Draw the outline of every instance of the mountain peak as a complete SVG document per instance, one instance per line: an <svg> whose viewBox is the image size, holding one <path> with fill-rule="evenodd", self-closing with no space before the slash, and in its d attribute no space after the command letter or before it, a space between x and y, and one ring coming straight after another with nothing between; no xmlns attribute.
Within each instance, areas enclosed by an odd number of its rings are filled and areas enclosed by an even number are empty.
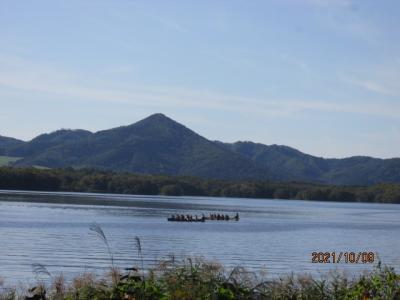
<svg viewBox="0 0 400 300"><path fill-rule="evenodd" d="M161 113L157 113L149 116L135 123L128 127L141 128L145 128L149 129L151 128L160 132L163 131L163 132L171 130L183 132L181 131L184 131L188 133L194 134L194 132L193 132L185 126L174 120Z"/></svg>
<svg viewBox="0 0 400 300"><path fill-rule="evenodd" d="M161 113L155 113L145 118L138 122L141 122L148 121L153 122L169 122L178 123L172 119Z"/></svg>
<svg viewBox="0 0 400 300"><path fill-rule="evenodd" d="M165 118L169 119L167 116L162 113L155 113L151 115L146 118L158 118L160 119Z"/></svg>

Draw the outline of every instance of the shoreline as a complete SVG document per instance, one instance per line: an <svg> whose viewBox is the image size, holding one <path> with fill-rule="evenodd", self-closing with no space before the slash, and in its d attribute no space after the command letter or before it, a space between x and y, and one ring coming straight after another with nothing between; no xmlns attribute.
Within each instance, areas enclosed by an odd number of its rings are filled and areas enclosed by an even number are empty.
<svg viewBox="0 0 400 300"><path fill-rule="evenodd" d="M398 205L398 203L359 202L315 200L285 199L255 198L212 196L187 196L183 195L177 196L155 195L126 194L114 193L82 192L60 191L48 191L26 190L6 190L0 189L0 202L11 202L34 203L78 205L110 206L115 207L136 207L134 199L138 201L151 199L164 200L180 199L181 198L197 200L207 200L236 199L266 201L302 202L323 204L330 203L346 203L351 204L355 203L373 205ZM29 196L43 196L47 197L56 196L58 199L53 198L49 199L42 198L28 199ZM12 199L3 198L13 196L24 196L24 198ZM68 200L63 201L63 198L68 198Z"/></svg>
<svg viewBox="0 0 400 300"><path fill-rule="evenodd" d="M195 299L307 299L312 300L329 299L400 299L400 274L390 267L377 264L373 270L354 276L348 276L339 270L318 278L305 273L296 275L292 273L276 278L271 278L260 272L250 272L243 268L237 267L232 270L226 270L220 263L188 258L177 262L173 257L169 260L159 261L157 266L145 272L138 266L120 269L114 267L111 259L109 268L101 277L88 272L84 272L69 281L62 274L52 275L43 265L38 265L35 270L37 277L36 283L32 286L27 283L12 287L5 285L0 279L0 299L44 299L53 300L86 299L112 299L116 300L135 299L172 299L176 300ZM138 247L139 264L143 254ZM45 281L40 276L49 279Z"/></svg>
<svg viewBox="0 0 400 300"><path fill-rule="evenodd" d="M184 196L240 198L292 200L300 200L336 202L396 203L400 203L400 184L390 183L367 186L338 186L296 182L280 182L253 180L228 180L208 179L184 176L149 175L129 173L118 173L114 172L88 169L45 169L0 167L0 189L4 190L70 192L89 192L109 194L143 195L152 196L158 195L165 196Z"/></svg>

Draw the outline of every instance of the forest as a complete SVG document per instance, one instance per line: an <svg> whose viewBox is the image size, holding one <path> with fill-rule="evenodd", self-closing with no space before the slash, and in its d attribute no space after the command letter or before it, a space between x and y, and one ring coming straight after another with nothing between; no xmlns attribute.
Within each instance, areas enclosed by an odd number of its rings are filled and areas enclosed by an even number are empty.
<svg viewBox="0 0 400 300"><path fill-rule="evenodd" d="M249 180L224 180L206 179L185 176L149 175L98 170L94 169L75 169L71 168L55 169L21 168L11 167L0 167L0 189L19 190L49 191L88 192L149 195L186 196L238 197L245 198L286 199L356 202L400 203L400 184L378 184L370 186L347 186L327 185L296 182L280 182Z"/></svg>

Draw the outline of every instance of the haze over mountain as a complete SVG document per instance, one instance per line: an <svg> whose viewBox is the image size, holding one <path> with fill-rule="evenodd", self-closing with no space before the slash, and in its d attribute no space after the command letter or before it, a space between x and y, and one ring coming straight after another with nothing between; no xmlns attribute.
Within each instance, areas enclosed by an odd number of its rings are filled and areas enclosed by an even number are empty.
<svg viewBox="0 0 400 300"><path fill-rule="evenodd" d="M51 168L66 167L80 168L85 167L150 174L186 175L222 179L250 179L311 182L351 185L366 185L384 182L400 182L400 158L380 159L360 156L341 159L326 159L309 155L289 147L274 145L269 146L250 142L238 142L231 144L208 140L182 125L161 114L154 114L134 124L93 133L85 130L60 130L47 134L42 134L28 142L0 136L0 155L22 157L11 165L17 166L39 166Z"/></svg>

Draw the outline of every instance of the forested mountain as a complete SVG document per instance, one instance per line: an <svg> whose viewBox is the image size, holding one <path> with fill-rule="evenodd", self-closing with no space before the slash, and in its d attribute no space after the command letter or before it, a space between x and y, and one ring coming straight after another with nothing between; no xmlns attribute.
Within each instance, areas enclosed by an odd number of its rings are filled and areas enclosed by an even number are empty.
<svg viewBox="0 0 400 300"><path fill-rule="evenodd" d="M21 157L34 157L45 153L54 147L60 147L67 146L71 143L79 141L93 134L89 131L83 130L72 130L63 129L47 134L42 134L31 140L30 142L24 143L18 147L11 148L10 151L14 155Z"/></svg>
<svg viewBox="0 0 400 300"><path fill-rule="evenodd" d="M379 183L396 183L400 182L400 158L386 159L380 159L363 156L357 156L341 159L326 159L305 154L295 149L286 146L274 145L269 146L250 142L237 142L232 144L223 144L229 149L248 158L254 162L260 167L275 175L279 180L288 181L296 181L346 185L367 185Z"/></svg>
<svg viewBox="0 0 400 300"><path fill-rule="evenodd" d="M269 146L262 144L250 142L237 142L232 144L223 144L226 148L247 158L253 161L260 167L273 173L280 180L289 181L287 180L298 181L323 182L322 176L329 170L327 160L309 155L303 153L295 149L286 146L274 145Z"/></svg>
<svg viewBox="0 0 400 300"><path fill-rule="evenodd" d="M83 130L59 130L49 134L43 134L28 142L21 141L10 138L0 137L0 154L23 158L11 164L15 166L39 166L51 168L70 167L80 168L84 167L149 174L185 175L219 179L250 179L311 182L329 184L358 185L369 185L383 182L400 183L400 159L380 159L360 156L341 159L326 159L309 155L287 146L257 144L252 142L239 142L231 144L208 140L182 125L161 114L155 114L134 124L93 133Z"/></svg>
<svg viewBox="0 0 400 300"><path fill-rule="evenodd" d="M204 177L233 179L254 178L267 178L268 174L246 158L200 136L184 126L161 114L155 114L143 120L131 125L92 133L80 130L62 130L40 136L14 150L11 154L16 156L25 157L14 164L18 166L27 166L32 165L48 167L88 167L152 174L188 175Z"/></svg>
<svg viewBox="0 0 400 300"><path fill-rule="evenodd" d="M23 145L25 142L20 140L9 137L1 136L0 134L0 155L7 155L10 150L16 147Z"/></svg>

